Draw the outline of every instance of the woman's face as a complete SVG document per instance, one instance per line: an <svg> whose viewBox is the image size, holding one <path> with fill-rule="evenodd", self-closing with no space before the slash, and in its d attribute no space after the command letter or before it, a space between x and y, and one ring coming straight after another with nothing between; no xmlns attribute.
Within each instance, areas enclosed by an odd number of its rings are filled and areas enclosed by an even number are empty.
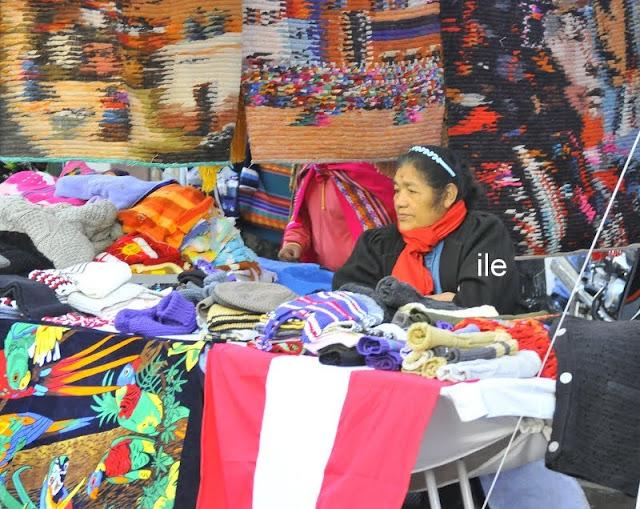
<svg viewBox="0 0 640 509"><path fill-rule="evenodd" d="M456 185L450 184L445 189L444 197L440 197L435 189L426 183L425 179L412 164L404 164L398 168L394 178L394 204L397 215L398 226L399 230L404 231L422 227L430 226L440 219L455 200L457 193Z"/></svg>

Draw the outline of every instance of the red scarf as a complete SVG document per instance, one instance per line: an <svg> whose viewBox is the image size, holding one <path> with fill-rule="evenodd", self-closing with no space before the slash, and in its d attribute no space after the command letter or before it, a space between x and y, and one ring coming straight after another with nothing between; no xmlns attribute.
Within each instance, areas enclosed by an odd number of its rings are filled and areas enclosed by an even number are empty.
<svg viewBox="0 0 640 509"><path fill-rule="evenodd" d="M466 217L467 211L464 201L459 200L433 225L400 232L406 245L395 263L392 274L397 279L411 285L423 295L429 295L433 293L434 289L433 277L429 269L425 266L424 255L432 250L436 245L459 227Z"/></svg>

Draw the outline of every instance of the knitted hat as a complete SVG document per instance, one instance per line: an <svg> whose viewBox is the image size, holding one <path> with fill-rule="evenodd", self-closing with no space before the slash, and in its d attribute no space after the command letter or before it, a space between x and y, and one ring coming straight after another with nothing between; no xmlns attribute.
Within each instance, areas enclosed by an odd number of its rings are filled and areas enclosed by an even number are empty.
<svg viewBox="0 0 640 509"><path fill-rule="evenodd" d="M228 283L221 283L216 286L213 294L218 303L237 309L241 309L258 313L267 313L276 309L279 305L297 298L297 295L287 288L281 285L275 283L253 282L230 282Z"/></svg>
<svg viewBox="0 0 640 509"><path fill-rule="evenodd" d="M126 309L117 314L115 321L115 327L122 332L152 336L190 334L197 328L195 306L185 299L178 292L173 292L160 301L157 306L142 311Z"/></svg>

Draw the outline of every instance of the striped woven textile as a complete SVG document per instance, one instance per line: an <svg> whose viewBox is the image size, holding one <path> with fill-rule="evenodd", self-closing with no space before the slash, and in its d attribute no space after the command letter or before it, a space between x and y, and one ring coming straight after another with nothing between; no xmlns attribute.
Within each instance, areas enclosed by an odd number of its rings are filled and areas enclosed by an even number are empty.
<svg viewBox="0 0 640 509"><path fill-rule="evenodd" d="M73 159L139 163L161 165L227 161L237 113L242 59L242 0L129 0L125 2L100 0L83 1L63 0L48 1L0 0L0 47L3 51L0 66L0 157L49 161Z"/></svg>
<svg viewBox="0 0 640 509"><path fill-rule="evenodd" d="M349 203L351 207L355 212L364 230L385 226L392 223L393 219L386 210L382 202L379 198L352 179L346 172L338 171L334 171L332 174L335 178L336 185L341 193Z"/></svg>
<svg viewBox="0 0 640 509"><path fill-rule="evenodd" d="M440 143L444 105L443 77L438 0L374 1L369 2L312 0L245 0L243 81L249 138L254 162L288 161L295 163L393 159L415 143Z"/></svg>
<svg viewBox="0 0 640 509"><path fill-rule="evenodd" d="M588 248L600 223L640 123L640 3L636 1L583 0L579 2L566 0L525 2L518 0L462 0L442 3L442 28L447 90L447 122L449 146L468 158L477 177L486 186L489 209L499 215L510 228L519 255L544 255ZM638 152L612 209L599 247L623 246L640 239L640 156Z"/></svg>
<svg viewBox="0 0 640 509"><path fill-rule="evenodd" d="M242 219L252 225L279 231L283 231L289 219L292 195L290 187L290 180L293 169L291 165L262 164L256 167L260 178L259 187L252 195L241 191L239 195L240 210Z"/></svg>

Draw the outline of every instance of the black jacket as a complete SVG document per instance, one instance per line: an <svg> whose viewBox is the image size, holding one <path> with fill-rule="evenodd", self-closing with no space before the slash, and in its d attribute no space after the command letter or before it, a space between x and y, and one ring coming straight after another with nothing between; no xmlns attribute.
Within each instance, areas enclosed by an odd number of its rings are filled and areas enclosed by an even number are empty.
<svg viewBox="0 0 640 509"><path fill-rule="evenodd" d="M519 279L515 264L513 246L507 229L497 217L489 213L477 211L470 211L461 226L444 240L443 250L440 259L440 280L443 292L456 292L454 303L463 307L471 307L485 304L494 305L500 314L514 313L517 309L519 294ZM391 274L397 258L406 246L395 224L366 231L359 238L352 254L343 267L335 273L332 288L336 289L348 282L359 283L374 289L379 280ZM506 272L504 276L498 277L491 274L489 269L489 276L479 275L478 260L481 253L483 265L485 252L489 257L489 265L496 259L502 259L506 264Z"/></svg>
<svg viewBox="0 0 640 509"><path fill-rule="evenodd" d="M619 490L631 496L637 496L640 473L640 379L638 372L640 361L640 321L601 322L567 316L556 336L555 351L558 362L556 386L556 404L553 419L551 438L545 459L547 467L553 470ZM554 335L559 319L549 334Z"/></svg>

